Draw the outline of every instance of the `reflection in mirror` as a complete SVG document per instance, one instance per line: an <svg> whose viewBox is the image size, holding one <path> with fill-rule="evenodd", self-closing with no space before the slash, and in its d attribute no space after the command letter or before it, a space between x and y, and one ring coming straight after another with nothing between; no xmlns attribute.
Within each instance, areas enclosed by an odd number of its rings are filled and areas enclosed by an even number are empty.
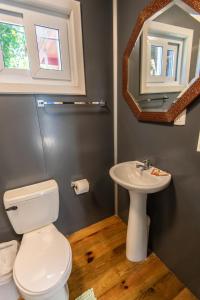
<svg viewBox="0 0 200 300"><path fill-rule="evenodd" d="M178 101L180 97L200 75L200 15L189 6L182 1L175 0L158 12L145 22L129 58L128 63L128 91L132 98L137 104L140 111L149 112L166 112L170 109L172 105Z"/></svg>

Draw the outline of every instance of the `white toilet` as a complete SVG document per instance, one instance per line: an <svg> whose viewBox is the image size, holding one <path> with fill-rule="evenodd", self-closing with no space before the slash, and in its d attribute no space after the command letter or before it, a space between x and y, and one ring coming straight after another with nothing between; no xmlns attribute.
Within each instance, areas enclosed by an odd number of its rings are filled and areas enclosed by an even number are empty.
<svg viewBox="0 0 200 300"><path fill-rule="evenodd" d="M4 205L11 223L16 233L23 234L21 245L14 264L13 273L13 277L16 285L24 300L69 300L69 295L67 284L66 284L71 272L72 266L72 254L70 245L66 238L60 233L52 223L57 220L59 209L59 198L58 185L54 179L44 182L12 190L8 191L4 194Z"/></svg>

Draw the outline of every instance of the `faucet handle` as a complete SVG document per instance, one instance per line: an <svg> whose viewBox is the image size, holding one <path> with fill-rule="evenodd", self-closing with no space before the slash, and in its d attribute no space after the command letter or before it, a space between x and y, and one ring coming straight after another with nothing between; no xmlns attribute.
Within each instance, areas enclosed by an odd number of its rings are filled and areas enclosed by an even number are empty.
<svg viewBox="0 0 200 300"><path fill-rule="evenodd" d="M145 167L145 168L149 169L152 165L151 161L148 159L147 159L143 161L143 163Z"/></svg>

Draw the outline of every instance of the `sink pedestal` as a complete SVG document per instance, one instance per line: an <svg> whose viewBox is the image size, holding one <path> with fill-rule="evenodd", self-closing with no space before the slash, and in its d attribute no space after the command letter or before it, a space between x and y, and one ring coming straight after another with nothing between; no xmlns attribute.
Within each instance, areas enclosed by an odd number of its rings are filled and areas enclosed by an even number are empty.
<svg viewBox="0 0 200 300"><path fill-rule="evenodd" d="M147 256L148 239L149 231L149 218L146 213L147 194L143 193L139 193L131 190L129 191L130 197L130 204L128 224L127 234L126 249L126 254L127 258L131 261L136 262L144 260Z"/></svg>
<svg viewBox="0 0 200 300"><path fill-rule="evenodd" d="M143 163L136 161L131 161L118 164L114 166L110 169L110 175L113 180L118 184L129 191L130 197L130 205L128 226L127 233L126 253L128 260L135 262L144 260L147 256L148 235L149 235L150 218L146 214L146 210L147 194L150 194L158 192L166 188L169 184L171 180L171 176L169 173L165 173L164 176L155 176L153 173L154 167L151 167L148 169L143 168ZM141 170L138 170L138 164L141 168Z"/></svg>

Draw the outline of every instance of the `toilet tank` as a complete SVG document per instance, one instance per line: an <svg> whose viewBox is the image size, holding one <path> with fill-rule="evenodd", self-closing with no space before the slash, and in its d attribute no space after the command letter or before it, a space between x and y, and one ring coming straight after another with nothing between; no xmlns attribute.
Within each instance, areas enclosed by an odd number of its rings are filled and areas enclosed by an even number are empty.
<svg viewBox="0 0 200 300"><path fill-rule="evenodd" d="M38 229L42 227L50 224L57 220L59 211L59 195L58 186L55 180L49 180L47 181L11 190L5 192L4 197L4 205L9 219L16 233L22 234Z"/></svg>

